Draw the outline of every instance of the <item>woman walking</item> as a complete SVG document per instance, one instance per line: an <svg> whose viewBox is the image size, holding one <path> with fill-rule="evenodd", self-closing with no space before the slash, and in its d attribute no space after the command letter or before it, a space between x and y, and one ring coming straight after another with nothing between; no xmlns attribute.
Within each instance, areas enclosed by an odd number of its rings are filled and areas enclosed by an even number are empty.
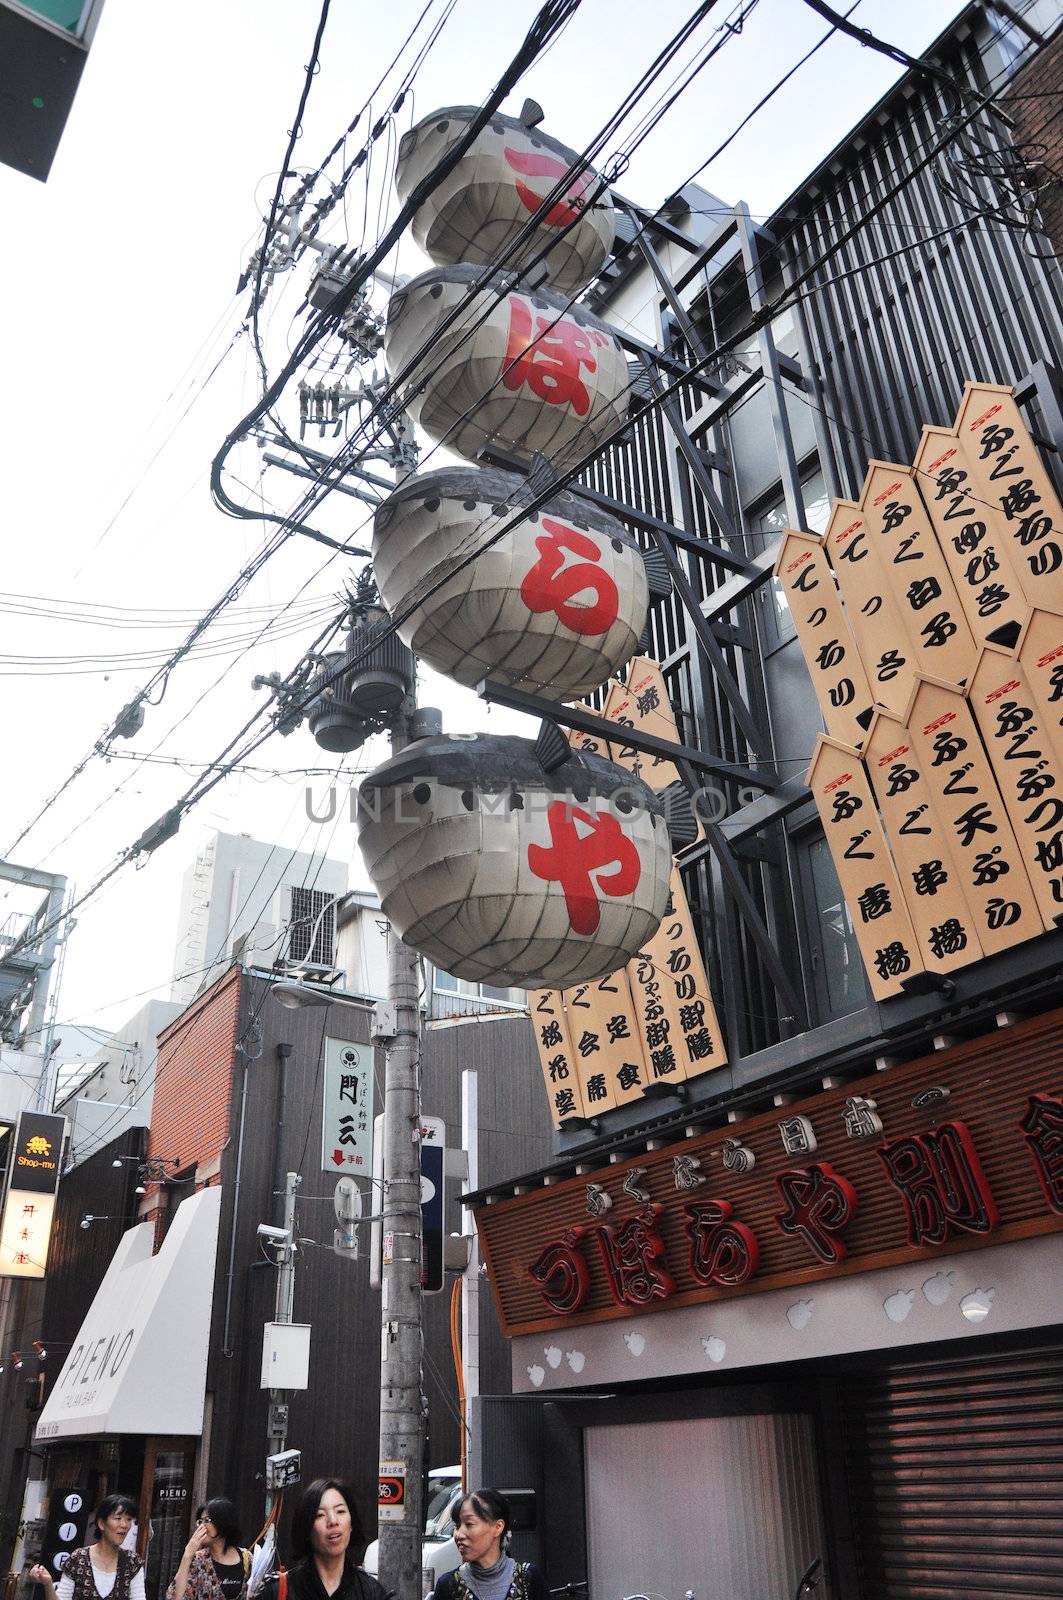
<svg viewBox="0 0 1063 1600"><path fill-rule="evenodd" d="M270 1578L263 1590L264 1600L391 1600L381 1585L358 1565L365 1544L351 1489L344 1481L333 1478L319 1478L308 1485L297 1501L291 1524L290 1541L297 1563Z"/></svg>
<svg viewBox="0 0 1063 1600"><path fill-rule="evenodd" d="M213 1497L196 1511L196 1527L184 1550L177 1572L167 1591L167 1600L245 1600L251 1557L250 1552L242 1548L236 1508L232 1501L224 1497Z"/></svg>
<svg viewBox="0 0 1063 1600"><path fill-rule="evenodd" d="M122 1548L136 1519L137 1505L129 1496L112 1494L103 1499L94 1512L95 1542L72 1552L66 1562L58 1583L54 1583L47 1568L37 1565L30 1569L30 1578L44 1587L47 1600L145 1600L144 1564L140 1555Z"/></svg>
<svg viewBox="0 0 1063 1600"><path fill-rule="evenodd" d="M463 1497L456 1510L455 1542L462 1560L460 1567L440 1578L434 1592L435 1600L548 1600L548 1591L542 1573L531 1563L517 1562L506 1553L511 1512L508 1502L496 1489L484 1488Z"/></svg>

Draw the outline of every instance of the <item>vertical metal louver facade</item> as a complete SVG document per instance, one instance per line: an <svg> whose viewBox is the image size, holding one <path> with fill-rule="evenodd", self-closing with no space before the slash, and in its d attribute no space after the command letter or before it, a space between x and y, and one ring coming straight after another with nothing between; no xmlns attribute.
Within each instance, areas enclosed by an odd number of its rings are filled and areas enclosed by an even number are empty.
<svg viewBox="0 0 1063 1600"><path fill-rule="evenodd" d="M946 130L957 103L937 79L909 80L910 94L880 115L878 128L870 127L771 222L791 283L857 218L868 215L898 179L911 178L881 212L817 270L802 302L805 330L820 386L823 418L834 460L826 464L840 494L858 495L869 457L909 461L924 424L950 426L966 379L1017 384L1041 361L1052 361L1063 346L1063 275L1046 243L987 217L972 222L972 212L947 192L957 173L944 156L923 164ZM945 70L971 94L1007 96L1008 81L969 30L941 62ZM1012 144L1006 123L993 108L982 111L953 147L960 158L977 147L1000 153L1003 168ZM973 204L1000 204L1000 186L968 174L961 180Z"/></svg>
<svg viewBox="0 0 1063 1600"><path fill-rule="evenodd" d="M859 1600L1045 1600L1063 1595L1063 1343L1015 1353L988 1353L886 1368L841 1379L841 1406L850 1515L859 1580Z"/></svg>

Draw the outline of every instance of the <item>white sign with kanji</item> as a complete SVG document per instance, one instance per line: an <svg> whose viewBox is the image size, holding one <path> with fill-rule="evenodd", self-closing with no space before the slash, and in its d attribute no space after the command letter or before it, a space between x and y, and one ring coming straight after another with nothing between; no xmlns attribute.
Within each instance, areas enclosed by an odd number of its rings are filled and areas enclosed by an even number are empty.
<svg viewBox="0 0 1063 1600"><path fill-rule="evenodd" d="M327 1172L370 1176L372 1171L374 1106L373 1047L348 1041L326 1038L325 1043L322 1131L322 1169Z"/></svg>

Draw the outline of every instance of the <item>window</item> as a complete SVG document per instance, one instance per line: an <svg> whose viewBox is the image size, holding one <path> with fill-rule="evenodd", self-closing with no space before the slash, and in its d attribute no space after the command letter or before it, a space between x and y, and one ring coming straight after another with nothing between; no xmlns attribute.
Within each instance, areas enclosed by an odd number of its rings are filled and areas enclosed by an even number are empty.
<svg viewBox="0 0 1063 1600"><path fill-rule="evenodd" d="M831 503L823 473L816 468L802 478L801 487L805 510L805 525L811 532L823 532L830 518ZM784 496L780 495L769 504L750 516L750 528L767 534L779 533L790 524ZM770 592L774 602L773 622L777 642L781 642L794 636L795 631L788 605L779 580L773 577L769 589L766 585L760 592L766 598Z"/></svg>
<svg viewBox="0 0 1063 1600"><path fill-rule="evenodd" d="M335 895L292 885L291 889L289 961L332 968L334 964L335 938ZM313 936L313 950L309 945Z"/></svg>
<svg viewBox="0 0 1063 1600"><path fill-rule="evenodd" d="M502 988L458 978L437 968L433 971L433 988L436 993L452 995L460 998L482 1000L493 1005L524 1007L526 1003L525 991L514 988Z"/></svg>
<svg viewBox="0 0 1063 1600"><path fill-rule="evenodd" d="M820 1021L826 1021L859 1010L870 1001L870 992L853 926L826 840L821 834L799 844L812 975Z"/></svg>

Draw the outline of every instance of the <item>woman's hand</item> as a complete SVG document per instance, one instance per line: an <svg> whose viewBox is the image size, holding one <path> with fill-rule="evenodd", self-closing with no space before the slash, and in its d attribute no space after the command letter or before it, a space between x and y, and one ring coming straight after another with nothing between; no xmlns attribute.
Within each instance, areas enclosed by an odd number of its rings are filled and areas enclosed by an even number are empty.
<svg viewBox="0 0 1063 1600"><path fill-rule="evenodd" d="M29 1571L29 1577L35 1583L44 1585L49 1588L53 1588L53 1582L50 1573L47 1568L39 1564L33 1566Z"/></svg>
<svg viewBox="0 0 1063 1600"><path fill-rule="evenodd" d="M200 1523L193 1532L184 1550L184 1559L189 1561L204 1549L208 1542L208 1537L206 1527Z"/></svg>

